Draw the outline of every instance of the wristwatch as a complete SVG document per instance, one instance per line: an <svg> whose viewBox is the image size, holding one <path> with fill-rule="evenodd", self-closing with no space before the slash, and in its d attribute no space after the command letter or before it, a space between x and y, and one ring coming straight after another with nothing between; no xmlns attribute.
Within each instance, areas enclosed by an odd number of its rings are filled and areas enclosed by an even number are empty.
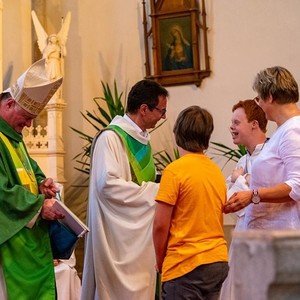
<svg viewBox="0 0 300 300"><path fill-rule="evenodd" d="M257 204L259 204L261 200L259 194L258 195L258 190L253 190L251 202L252 200L252 203Z"/></svg>

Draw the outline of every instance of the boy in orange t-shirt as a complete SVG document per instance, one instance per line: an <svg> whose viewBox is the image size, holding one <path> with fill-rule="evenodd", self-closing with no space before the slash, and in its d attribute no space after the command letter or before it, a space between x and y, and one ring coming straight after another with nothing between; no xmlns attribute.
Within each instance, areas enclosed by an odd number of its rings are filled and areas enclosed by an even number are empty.
<svg viewBox="0 0 300 300"><path fill-rule="evenodd" d="M208 147L211 134L213 130L213 120L211 114L198 106L191 106L181 112L174 126L174 132L177 144L180 148L181 158L168 165L164 171L156 198L157 204L153 228L153 236L156 255L157 271L161 273L162 287L162 296L164 300L193 299L218 299L219 294L222 284L228 274L228 256L226 243L223 230L223 215L222 210L226 200L226 189L225 180L218 166L208 157L203 153Z"/></svg>

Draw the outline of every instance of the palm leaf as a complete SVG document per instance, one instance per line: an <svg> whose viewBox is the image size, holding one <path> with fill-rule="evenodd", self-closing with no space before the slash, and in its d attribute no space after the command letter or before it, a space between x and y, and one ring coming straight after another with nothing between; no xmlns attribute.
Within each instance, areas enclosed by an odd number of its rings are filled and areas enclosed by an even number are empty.
<svg viewBox="0 0 300 300"><path fill-rule="evenodd" d="M209 142L215 146L209 148L213 150L216 151L211 153L218 156L222 156L226 158L228 158L223 166L223 169L231 160L235 162L239 162L238 161L242 156L246 154L246 148L242 145L238 145L238 149L233 149L221 143L213 142ZM211 158L214 159L214 157Z"/></svg>
<svg viewBox="0 0 300 300"><path fill-rule="evenodd" d="M81 112L80 113L85 120L91 125L96 132L92 136L81 131L73 127L70 128L79 135L79 137L88 142L81 148L81 152L79 153L73 158L80 167L75 167L75 169L89 175L90 169L90 159L91 147L94 136L97 132L107 127L112 120L116 115L124 115L126 108L126 101L122 101L123 91L119 94L116 81L114 79L113 94L108 83L101 81L102 89L103 96L96 97L92 98L96 106L97 110L92 112L89 111ZM104 107L100 102L100 101L104 101Z"/></svg>
<svg viewBox="0 0 300 300"><path fill-rule="evenodd" d="M179 158L179 152L178 148L174 148L173 151L173 156L171 155L165 150L160 151L153 154L154 161L156 168L158 172L162 172L166 167L169 164L175 160Z"/></svg>

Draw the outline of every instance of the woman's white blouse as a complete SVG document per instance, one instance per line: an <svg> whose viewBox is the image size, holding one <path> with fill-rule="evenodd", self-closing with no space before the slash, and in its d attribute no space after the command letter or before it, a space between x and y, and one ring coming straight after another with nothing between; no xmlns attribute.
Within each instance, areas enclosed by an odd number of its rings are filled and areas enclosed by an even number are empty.
<svg viewBox="0 0 300 300"><path fill-rule="evenodd" d="M287 203L267 203L251 204L246 208L245 217L246 225L248 229L293 229L300 228L300 220L299 216L300 208L300 115L289 119L276 130L271 138L265 145L263 149L253 163L252 168L252 174L250 184L250 189L256 189L275 186L281 183L285 183L291 187L290 197L296 201Z"/></svg>

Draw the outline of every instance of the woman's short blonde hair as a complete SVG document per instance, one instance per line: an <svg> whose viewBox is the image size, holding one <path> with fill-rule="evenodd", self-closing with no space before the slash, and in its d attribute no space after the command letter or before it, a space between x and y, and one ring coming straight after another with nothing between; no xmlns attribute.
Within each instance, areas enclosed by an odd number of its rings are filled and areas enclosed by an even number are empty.
<svg viewBox="0 0 300 300"><path fill-rule="evenodd" d="M299 98L298 84L291 73L286 69L279 66L268 68L259 72L256 76L253 84L253 88L263 100L267 99L271 95L274 101L281 104L298 102Z"/></svg>

